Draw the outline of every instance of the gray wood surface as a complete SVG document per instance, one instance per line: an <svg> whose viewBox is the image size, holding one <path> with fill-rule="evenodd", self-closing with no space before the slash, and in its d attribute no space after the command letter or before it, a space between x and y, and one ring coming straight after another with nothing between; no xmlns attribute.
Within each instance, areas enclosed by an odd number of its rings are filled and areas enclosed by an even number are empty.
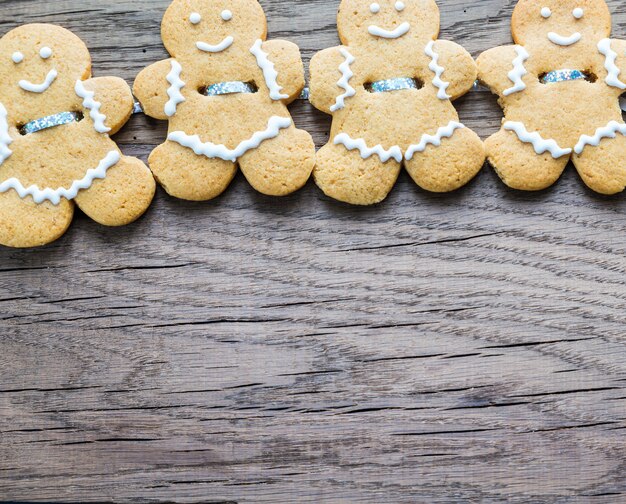
<svg viewBox="0 0 626 504"><path fill-rule="evenodd" d="M326 199L312 183L290 199L270 199L254 193L241 176L219 200L199 205L173 200L160 191L152 209L140 222L124 229L105 229L80 216L63 240L39 251L0 250L0 500L234 502L419 502L620 503L626 501L626 197L602 198L586 190L571 168L555 188L535 195L508 191L488 168L468 188L449 196L420 192L404 174L388 201L375 208L352 208ZM76 31L92 49L95 75L120 75L130 82L142 67L165 57L158 26L168 0L1 0L0 34L23 22L55 22ZM440 0L443 37L460 42L476 56L484 49L510 42L509 20L514 0ZM334 19L338 0L264 0L272 35L299 43L307 60L318 50L338 43ZM457 102L463 121L485 138L498 128L502 113L490 93L480 90ZM117 137L125 152L144 158L165 136L165 125L137 115ZM311 131L320 146L328 139L329 119L302 101L292 107L297 124ZM615 37L626 37L626 4L611 0Z"/></svg>

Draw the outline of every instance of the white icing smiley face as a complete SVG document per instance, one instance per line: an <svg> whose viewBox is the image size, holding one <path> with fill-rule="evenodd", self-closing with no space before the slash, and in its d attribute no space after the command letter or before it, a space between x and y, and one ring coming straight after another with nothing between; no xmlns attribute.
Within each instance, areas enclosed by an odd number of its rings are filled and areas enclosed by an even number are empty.
<svg viewBox="0 0 626 504"><path fill-rule="evenodd" d="M396 28L392 30L388 30L375 25L369 25L368 31L372 36L387 39L397 39L407 34L411 27L410 23L404 22ZM394 8L396 12L400 13L405 10L406 6L403 1L395 1ZM377 3L372 3L370 6L370 12L375 15L381 12L381 6Z"/></svg>
<svg viewBox="0 0 626 504"><path fill-rule="evenodd" d="M46 76L42 83L38 84L35 84L27 80L21 80L18 82L18 86L25 91L39 94L47 91L54 82L58 76L58 72L54 69L51 69ZM53 50L49 47L45 46L40 48L39 55L42 60L47 60L53 56ZM26 59L22 52L18 51L12 54L11 59L15 65L19 65Z"/></svg>
<svg viewBox="0 0 626 504"><path fill-rule="evenodd" d="M196 47L201 51L209 53L220 53L231 47L234 42L234 37L229 35L223 39L220 43L214 45L201 41L196 42ZM199 25L202 21L202 15L194 11L189 18L189 22L193 25ZM231 11L226 9L221 12L220 17L225 22L230 22L233 18L233 14Z"/></svg>
<svg viewBox="0 0 626 504"><path fill-rule="evenodd" d="M575 32L568 36L564 36L554 32L548 32L548 38L553 44L566 47L574 45L581 40L582 36L580 32ZM572 16L577 20L581 20L584 16L584 9L577 7L572 12ZM542 17L545 19L549 19L552 15L552 10L548 7L543 7L540 12Z"/></svg>

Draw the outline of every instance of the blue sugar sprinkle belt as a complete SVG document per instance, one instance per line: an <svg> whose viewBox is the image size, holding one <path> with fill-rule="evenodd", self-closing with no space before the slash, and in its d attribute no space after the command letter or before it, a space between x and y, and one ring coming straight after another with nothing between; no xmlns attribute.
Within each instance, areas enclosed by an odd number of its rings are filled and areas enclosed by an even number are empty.
<svg viewBox="0 0 626 504"><path fill-rule="evenodd" d="M372 93L380 93L412 89L419 89L417 82L411 78L395 78L393 79L383 80L374 82L370 85L370 89Z"/></svg>
<svg viewBox="0 0 626 504"><path fill-rule="evenodd" d="M221 83L217 83L207 87L204 94L207 96L217 96L231 94L238 94L240 93L251 94L256 92L256 90L251 84L243 82L225 82Z"/></svg>
<svg viewBox="0 0 626 504"><path fill-rule="evenodd" d="M563 69L561 70L556 70L548 73L543 77L542 82L545 84L579 80L586 80L587 76L582 71L576 70Z"/></svg>
<svg viewBox="0 0 626 504"><path fill-rule="evenodd" d="M82 117L79 113L71 112L63 112L61 113L34 120L26 124L20 129L20 133L24 135L31 134L44 130L71 123L80 121Z"/></svg>

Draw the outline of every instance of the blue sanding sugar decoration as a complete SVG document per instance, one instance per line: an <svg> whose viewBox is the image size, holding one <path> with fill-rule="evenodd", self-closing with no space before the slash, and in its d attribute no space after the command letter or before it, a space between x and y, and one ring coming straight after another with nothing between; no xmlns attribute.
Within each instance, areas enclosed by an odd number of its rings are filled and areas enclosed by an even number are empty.
<svg viewBox="0 0 626 504"><path fill-rule="evenodd" d="M207 87L204 94L207 96L217 96L231 94L238 94L242 93L249 94L255 93L257 90L252 84L243 82L222 82Z"/></svg>
<svg viewBox="0 0 626 504"><path fill-rule="evenodd" d="M392 79L384 80L374 82L370 86L370 91L373 93L380 93L403 90L414 89L419 89L417 82L411 78L396 78Z"/></svg>
<svg viewBox="0 0 626 504"><path fill-rule="evenodd" d="M542 82L545 84L579 80L586 80L587 75L580 71L576 70L562 69L563 70L558 70L547 73L542 79Z"/></svg>
<svg viewBox="0 0 626 504"><path fill-rule="evenodd" d="M31 134L47 129L79 121L82 119L82 114L74 112L64 112L49 116L31 121L20 128L20 133L24 135Z"/></svg>

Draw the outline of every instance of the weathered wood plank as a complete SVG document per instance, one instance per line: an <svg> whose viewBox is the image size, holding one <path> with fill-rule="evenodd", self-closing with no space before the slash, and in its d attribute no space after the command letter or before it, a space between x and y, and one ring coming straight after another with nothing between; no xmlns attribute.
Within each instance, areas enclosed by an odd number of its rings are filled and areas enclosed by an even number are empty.
<svg viewBox="0 0 626 504"><path fill-rule="evenodd" d="M586 191L571 169L554 189L536 195L507 191L488 169L472 185L453 195L431 195L418 190L404 175L388 201L373 209L352 208L326 199L313 185L293 196L279 201L254 194L241 177L220 200L200 205L175 201L160 192L148 215L131 227L106 230L80 216L66 237L41 251L0 250L0 500L310 502L623 502L626 491L626 287L626 203L623 197L603 198ZM0 34L22 22L57 22L77 32L93 50L95 75L116 74L130 81L142 67L165 56L157 31L167 0L41 1L3 0ZM441 0L442 36L463 43L473 54L510 41L509 22L513 0ZM307 60L319 49L337 44L334 17L338 2L265 0L271 35L297 41ZM502 113L488 91L479 91L459 101L462 119L484 138L498 128ZM117 137L126 152L144 158L164 138L165 126L138 115ZM312 131L319 146L327 140L329 120L302 101L292 107L297 124ZM626 5L611 0L616 36L626 38Z"/></svg>

